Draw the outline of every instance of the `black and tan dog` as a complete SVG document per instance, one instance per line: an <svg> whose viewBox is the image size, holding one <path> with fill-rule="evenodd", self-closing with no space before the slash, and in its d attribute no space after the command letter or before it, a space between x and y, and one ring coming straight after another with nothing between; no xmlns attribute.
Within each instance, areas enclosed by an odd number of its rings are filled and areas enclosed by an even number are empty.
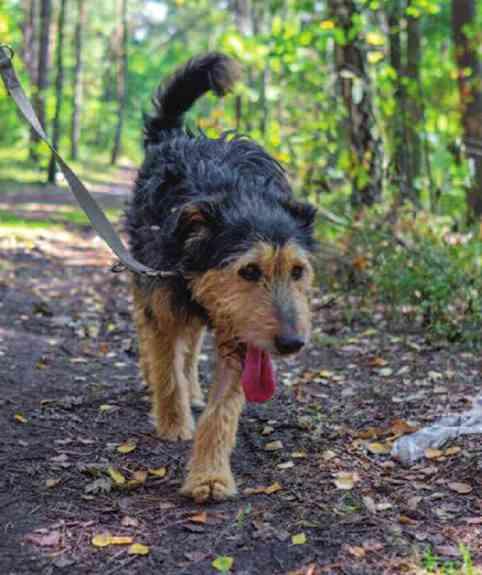
<svg viewBox="0 0 482 575"><path fill-rule="evenodd" d="M236 489L230 466L230 455L235 443L239 416L245 400L261 402L271 398L275 388L275 375L270 356L297 353L308 340L310 333L309 295L312 273L309 257L315 246L313 235L314 207L294 200L284 172L280 165L253 141L229 132L216 139L194 134L183 128L183 115L201 95L211 90L220 96L229 90L239 74L236 63L222 54L212 53L190 61L159 89L155 102L155 114L145 122L145 160L138 176L132 202L127 211L127 227L134 256L152 268L173 270L177 274L170 279L152 280L136 277L133 283L135 318L139 335L141 369L152 393L152 410L159 437L170 440L185 440L193 438L194 428L191 405L204 405L198 380L197 361L206 325L214 331L217 351L216 379L210 389L208 404L198 423L193 450L182 492L200 502L213 498L219 500L235 494Z"/></svg>

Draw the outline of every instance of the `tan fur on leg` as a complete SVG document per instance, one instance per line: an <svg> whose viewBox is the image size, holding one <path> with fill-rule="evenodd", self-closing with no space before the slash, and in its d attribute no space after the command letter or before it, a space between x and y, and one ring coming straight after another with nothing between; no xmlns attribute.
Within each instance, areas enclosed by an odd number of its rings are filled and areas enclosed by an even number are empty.
<svg viewBox="0 0 482 575"><path fill-rule="evenodd" d="M206 501L211 498L215 500L222 500L236 494L236 487L230 466L230 456L235 444L239 417L245 401L243 392L240 385L240 366L221 357L218 344L218 360L216 376L216 381L210 390L208 404L199 421L192 453L188 467L189 471L181 492L185 495L192 497L199 503Z"/></svg>
<svg viewBox="0 0 482 575"><path fill-rule="evenodd" d="M139 335L141 359L140 364L152 394L152 413L158 434L163 438L169 440L184 440L192 438L194 426L189 399L189 385L184 372L184 359L186 352L186 332L189 328L172 315L169 308L167 296L160 288L147 297L140 288L134 287L134 314Z"/></svg>
<svg viewBox="0 0 482 575"><path fill-rule="evenodd" d="M187 337L187 346L186 350L184 371L189 384L191 404L195 407L201 408L206 406L202 391L199 383L198 364L199 356L202 346L204 334L204 327L200 324L195 324L188 330Z"/></svg>

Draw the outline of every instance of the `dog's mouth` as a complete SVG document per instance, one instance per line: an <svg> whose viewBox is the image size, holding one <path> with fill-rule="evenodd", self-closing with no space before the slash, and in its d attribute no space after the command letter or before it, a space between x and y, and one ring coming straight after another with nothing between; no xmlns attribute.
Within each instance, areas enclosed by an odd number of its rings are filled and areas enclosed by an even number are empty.
<svg viewBox="0 0 482 575"><path fill-rule="evenodd" d="M276 376L274 367L269 353L251 344L246 345L242 363L243 367L241 378L241 382L245 396L248 401L259 403L267 401L273 396L276 386Z"/></svg>

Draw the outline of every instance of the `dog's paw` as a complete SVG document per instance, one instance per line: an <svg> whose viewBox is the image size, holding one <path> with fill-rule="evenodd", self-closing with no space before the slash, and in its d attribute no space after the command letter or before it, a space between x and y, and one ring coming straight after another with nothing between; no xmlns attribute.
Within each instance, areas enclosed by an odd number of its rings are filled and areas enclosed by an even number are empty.
<svg viewBox="0 0 482 575"><path fill-rule="evenodd" d="M203 473L190 473L187 478L181 490L181 494L194 499L196 503L204 503L210 500L219 501L227 499L236 495L237 491L234 479L230 470L217 472L215 471Z"/></svg>

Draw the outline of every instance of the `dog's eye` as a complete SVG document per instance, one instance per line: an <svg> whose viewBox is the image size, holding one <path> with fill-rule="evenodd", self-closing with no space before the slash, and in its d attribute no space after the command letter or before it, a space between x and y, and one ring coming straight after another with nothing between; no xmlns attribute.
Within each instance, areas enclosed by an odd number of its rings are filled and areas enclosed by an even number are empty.
<svg viewBox="0 0 482 575"><path fill-rule="evenodd" d="M291 271L291 275L292 279L296 281L301 279L304 273L304 269L303 267L299 265L295 265L292 269Z"/></svg>
<svg viewBox="0 0 482 575"><path fill-rule="evenodd" d="M245 280L253 282L257 282L261 278L262 274L261 269L255 264L249 264L239 270L239 275Z"/></svg>

